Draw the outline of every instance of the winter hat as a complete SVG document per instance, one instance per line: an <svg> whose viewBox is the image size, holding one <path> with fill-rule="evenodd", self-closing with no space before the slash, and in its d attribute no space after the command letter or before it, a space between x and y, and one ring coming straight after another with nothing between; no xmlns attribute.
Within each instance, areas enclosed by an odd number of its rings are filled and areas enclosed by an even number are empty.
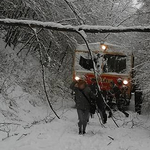
<svg viewBox="0 0 150 150"><path fill-rule="evenodd" d="M80 79L77 84L79 85L77 86L84 85L82 84L86 85L87 84L85 80Z"/></svg>
<svg viewBox="0 0 150 150"><path fill-rule="evenodd" d="M122 79L120 78L118 78L117 81L120 85L122 83Z"/></svg>

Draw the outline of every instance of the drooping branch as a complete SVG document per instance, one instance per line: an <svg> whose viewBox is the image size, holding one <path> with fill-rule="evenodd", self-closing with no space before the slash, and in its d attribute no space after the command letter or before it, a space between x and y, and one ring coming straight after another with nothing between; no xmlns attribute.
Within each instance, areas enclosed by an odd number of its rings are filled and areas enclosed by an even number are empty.
<svg viewBox="0 0 150 150"><path fill-rule="evenodd" d="M37 40L37 41L39 45L39 53L41 65L42 70L42 74L43 86L47 101L51 109L57 118L60 119L60 118L56 112L55 111L51 103L47 92L45 80L45 69L42 58L42 52L41 51L42 47L39 39L36 31L33 29L33 31Z"/></svg>
<svg viewBox="0 0 150 150"><path fill-rule="evenodd" d="M62 31L74 32L78 31L83 30L88 33L113 33L130 32L150 32L150 25L148 26L140 26L122 27L115 27L107 26L89 25L81 25L77 26L67 25L63 25L58 23L52 22L45 22L29 20L25 20L9 19L0 19L0 24L3 25L14 26L18 26L29 27L29 26L33 28L44 28L53 30Z"/></svg>
<svg viewBox="0 0 150 150"><path fill-rule="evenodd" d="M84 41L86 45L88 50L91 57L91 59L93 63L93 71L95 76L96 82L99 92L100 92L104 102L107 107L108 107L112 114L113 114L111 109L110 107L105 100L101 92L101 90L98 80L98 75L96 69L96 65L94 59L93 53L92 50L91 50L88 42L85 38L81 33L77 31L77 33L81 36ZM116 122L113 117L113 115L111 117L116 126L119 128L119 126ZM99 116L98 113L97 115Z"/></svg>

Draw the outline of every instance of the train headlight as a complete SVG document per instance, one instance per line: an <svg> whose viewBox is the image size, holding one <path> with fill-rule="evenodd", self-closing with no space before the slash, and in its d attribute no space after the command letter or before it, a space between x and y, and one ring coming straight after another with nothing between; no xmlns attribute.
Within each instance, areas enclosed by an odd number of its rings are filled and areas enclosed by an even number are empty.
<svg viewBox="0 0 150 150"><path fill-rule="evenodd" d="M76 76L75 79L76 81L80 80L80 77Z"/></svg>
<svg viewBox="0 0 150 150"><path fill-rule="evenodd" d="M128 81L127 80L123 80L123 84L127 85L128 83Z"/></svg>
<svg viewBox="0 0 150 150"><path fill-rule="evenodd" d="M105 51L106 51L107 47L106 45L102 44L101 47L102 50Z"/></svg>

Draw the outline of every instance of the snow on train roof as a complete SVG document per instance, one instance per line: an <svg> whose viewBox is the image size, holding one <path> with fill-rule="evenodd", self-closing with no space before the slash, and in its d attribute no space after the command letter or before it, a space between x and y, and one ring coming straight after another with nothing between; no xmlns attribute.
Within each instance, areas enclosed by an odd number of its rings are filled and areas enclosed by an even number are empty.
<svg viewBox="0 0 150 150"><path fill-rule="evenodd" d="M108 50L106 51L113 52L122 52L128 54L126 53L131 53L132 52L130 48L131 47L120 46L122 45L113 44L105 42L103 43L98 42L96 43L89 43L89 46L92 51L101 51L101 45L104 44L108 46ZM79 51L88 51L86 44L77 44L76 50Z"/></svg>
<svg viewBox="0 0 150 150"><path fill-rule="evenodd" d="M96 42L98 43L89 43L89 46L91 50L100 50L100 42ZM86 44L77 44L77 48L75 49L83 51L88 51Z"/></svg>

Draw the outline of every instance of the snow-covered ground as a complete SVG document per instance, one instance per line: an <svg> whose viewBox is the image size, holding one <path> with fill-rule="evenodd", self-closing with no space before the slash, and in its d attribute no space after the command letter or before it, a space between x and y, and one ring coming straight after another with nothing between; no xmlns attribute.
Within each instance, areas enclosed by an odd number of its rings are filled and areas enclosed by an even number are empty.
<svg viewBox="0 0 150 150"><path fill-rule="evenodd" d="M113 122L112 119L108 119L108 123L103 128L100 124L96 115L93 119L91 119L89 124L87 128L87 134L84 136L78 135L77 124L77 114L74 108L69 107L59 111L59 116L61 113L61 119L54 119L52 122L48 123L43 122L39 123L27 128L19 127L10 134L14 135L6 139L0 141L0 150L149 150L150 144L150 122L147 116L139 116L133 112L129 112L131 117L125 118L123 114L116 112L114 114L116 120L120 127L118 129Z"/></svg>

